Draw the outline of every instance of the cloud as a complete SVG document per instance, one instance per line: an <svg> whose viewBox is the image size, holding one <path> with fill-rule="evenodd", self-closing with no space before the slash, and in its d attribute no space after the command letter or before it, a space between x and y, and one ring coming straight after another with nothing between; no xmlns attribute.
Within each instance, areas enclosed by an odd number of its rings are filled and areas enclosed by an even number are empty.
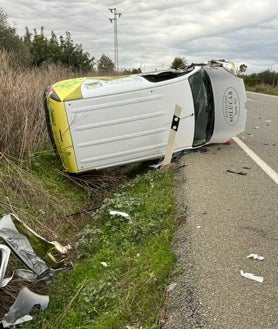
<svg viewBox="0 0 278 329"><path fill-rule="evenodd" d="M115 18L108 8L116 8L121 17L117 16L118 39L119 49L119 66L131 68L141 66L145 69L168 68L175 56L183 56L190 61L203 61L213 58L227 58L236 59L240 62L244 61L251 69L260 71L269 67L278 70L278 46L276 41L278 26L278 7L273 6L273 1L247 0L243 1L203 0L199 1L185 0L138 1L132 0L117 1L107 0L82 0L71 2L64 0L40 1L24 0L3 0L1 5L8 15L10 22L16 22L18 34L24 34L25 25L31 30L43 26L46 34L53 30L57 36L65 35L65 31L69 31L75 43L82 44L83 49L98 59L104 53L114 61L114 24L109 23L109 18Z"/></svg>

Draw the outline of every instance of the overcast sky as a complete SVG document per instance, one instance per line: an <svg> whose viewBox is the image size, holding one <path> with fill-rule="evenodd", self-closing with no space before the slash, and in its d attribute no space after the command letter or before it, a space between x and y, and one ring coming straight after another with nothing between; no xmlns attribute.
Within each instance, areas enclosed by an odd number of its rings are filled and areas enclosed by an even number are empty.
<svg viewBox="0 0 278 329"><path fill-rule="evenodd" d="M18 34L23 36L26 26L32 31L43 26L46 36L49 37L50 31L54 31L57 36L64 35L66 30L70 32L74 43L82 44L83 49L98 60L103 53L114 61L114 24L108 20L114 17L108 8L117 8L117 16L119 68L136 68L141 67L143 71L169 68L175 57L184 57L188 63L197 62L205 62L210 59L225 59L234 60L238 66L243 63L248 65L247 73L258 72L268 69L278 71L278 6L276 0L154 0L126 0L120 1L104 0L1 0L0 6L8 16L10 25L15 25Z"/></svg>

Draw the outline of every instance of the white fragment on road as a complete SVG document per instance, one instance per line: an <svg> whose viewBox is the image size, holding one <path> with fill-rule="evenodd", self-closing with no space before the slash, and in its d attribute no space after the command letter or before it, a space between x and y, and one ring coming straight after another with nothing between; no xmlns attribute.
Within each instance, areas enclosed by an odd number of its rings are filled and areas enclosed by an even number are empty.
<svg viewBox="0 0 278 329"><path fill-rule="evenodd" d="M203 226L198 225L197 228L198 229L199 229Z"/></svg>
<svg viewBox="0 0 278 329"><path fill-rule="evenodd" d="M264 279L263 277L259 276L257 276L251 273L245 272L242 270L240 272L241 276L255 281L262 283Z"/></svg>
<svg viewBox="0 0 278 329"><path fill-rule="evenodd" d="M114 215L118 215L126 218L129 218L129 214L125 213L126 212L114 211L110 211L109 213L114 216Z"/></svg>
<svg viewBox="0 0 278 329"><path fill-rule="evenodd" d="M264 257L262 256L260 256L256 254L251 254L246 257L250 259L251 257L251 259L260 260L260 261L264 260Z"/></svg>
<svg viewBox="0 0 278 329"><path fill-rule="evenodd" d="M167 288L167 292L169 292L173 290L174 290L177 285L176 283L174 283L170 284Z"/></svg>

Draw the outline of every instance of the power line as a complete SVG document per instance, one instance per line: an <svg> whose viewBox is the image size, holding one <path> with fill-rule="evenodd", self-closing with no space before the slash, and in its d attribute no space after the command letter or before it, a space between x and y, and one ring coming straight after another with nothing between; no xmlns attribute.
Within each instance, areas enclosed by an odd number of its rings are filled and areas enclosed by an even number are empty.
<svg viewBox="0 0 278 329"><path fill-rule="evenodd" d="M117 26L118 16L120 19L121 15L122 14L117 12L117 8L109 8L110 12L115 15L114 16L113 18L109 18L110 22L113 23L114 21L114 62L116 67L116 71L118 71L118 45L117 30Z"/></svg>

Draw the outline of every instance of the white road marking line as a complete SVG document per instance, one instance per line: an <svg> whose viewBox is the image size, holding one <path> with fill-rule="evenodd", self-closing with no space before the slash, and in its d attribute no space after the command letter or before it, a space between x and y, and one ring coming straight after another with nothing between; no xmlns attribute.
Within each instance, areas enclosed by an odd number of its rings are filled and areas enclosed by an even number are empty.
<svg viewBox="0 0 278 329"><path fill-rule="evenodd" d="M270 178L277 184L278 184L278 173L277 173L269 166L254 152L245 144L237 137L233 137L233 139L249 156Z"/></svg>

